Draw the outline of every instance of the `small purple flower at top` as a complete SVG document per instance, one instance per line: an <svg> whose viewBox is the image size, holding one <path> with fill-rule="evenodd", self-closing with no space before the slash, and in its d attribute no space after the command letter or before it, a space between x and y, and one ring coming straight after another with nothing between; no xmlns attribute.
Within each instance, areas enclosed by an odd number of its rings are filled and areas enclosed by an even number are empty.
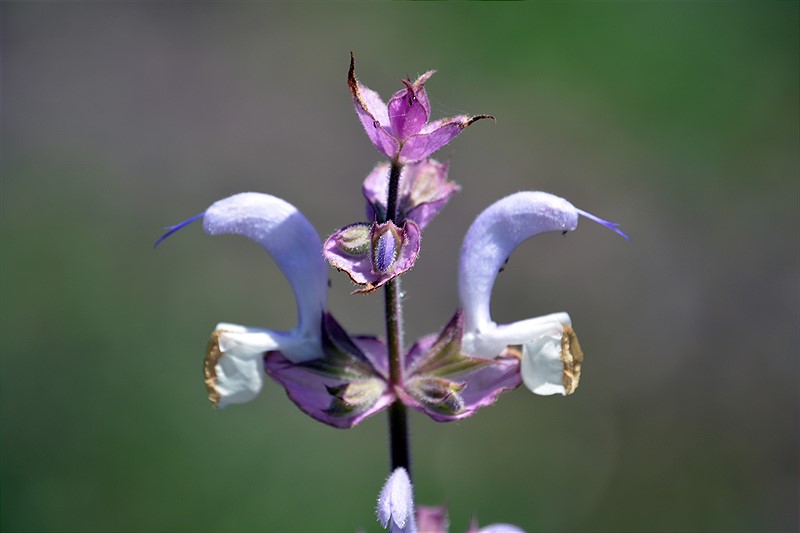
<svg viewBox="0 0 800 533"><path fill-rule="evenodd" d="M394 94L387 105L376 92L366 87L356 79L355 72L354 58L351 52L351 61L348 76L348 82L357 114L371 142L394 163L407 164L422 160L447 144L463 130L477 120L492 117L488 115L479 115L474 117L459 115L430 122L430 105L424 85L435 72L431 70L418 77L416 81L402 80L405 87Z"/></svg>

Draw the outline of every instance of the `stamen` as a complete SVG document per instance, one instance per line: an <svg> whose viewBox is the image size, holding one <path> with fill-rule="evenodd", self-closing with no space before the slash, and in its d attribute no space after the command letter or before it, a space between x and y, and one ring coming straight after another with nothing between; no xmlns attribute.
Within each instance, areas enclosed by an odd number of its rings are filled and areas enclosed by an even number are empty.
<svg viewBox="0 0 800 533"><path fill-rule="evenodd" d="M613 231L628 240L630 240L629 236L619 228L620 224L608 221L607 221L580 209L575 210L581 215L612 230Z"/></svg>
<svg viewBox="0 0 800 533"><path fill-rule="evenodd" d="M153 247L154 249L164 240L168 237L182 228L192 223L201 218L205 215L205 211L188 219L178 224L173 226L169 226L164 228L167 232L159 238L156 242Z"/></svg>

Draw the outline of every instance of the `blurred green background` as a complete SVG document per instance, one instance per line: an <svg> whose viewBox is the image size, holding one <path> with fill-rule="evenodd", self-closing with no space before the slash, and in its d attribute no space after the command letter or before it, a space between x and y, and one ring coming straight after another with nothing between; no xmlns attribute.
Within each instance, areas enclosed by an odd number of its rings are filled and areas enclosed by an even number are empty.
<svg viewBox="0 0 800 533"><path fill-rule="evenodd" d="M228 531L378 531L373 504L389 468L384 414L348 431L330 429L301 414L272 381L254 403L217 411L208 404L202 382L202 358L209 333L219 320L285 330L295 325L292 292L273 262L255 245L235 237L209 238L193 225L152 251L162 227L194 215L221 197L247 190L270 192L300 207L323 235L364 217L359 183L381 156L369 143L354 114L345 82L350 50L357 54L359 79L385 96L400 88L399 78L438 68L428 87L434 115L493 113L498 122L480 122L437 154L463 189L425 233L421 259L405 279L407 340L440 329L457 306L455 267L462 237L473 217L491 202L517 190L540 189L563 195L585 210L621 223L631 243L586 220L575 234L542 236L519 248L495 287L492 312L499 323L561 310L570 311L587 357L580 390L571 398L537 397L520 388L463 423L439 424L413 412L411 422L417 502L449 505L453 533L465 530L473 514L483 524L504 520L532 531L797 531L799 415L798 360L799 212L798 2L487 4L4 2L0 6L2 65L2 335L1 526L3 530ZM382 297L351 296L347 277L332 271L331 310L350 331L381 333Z"/></svg>

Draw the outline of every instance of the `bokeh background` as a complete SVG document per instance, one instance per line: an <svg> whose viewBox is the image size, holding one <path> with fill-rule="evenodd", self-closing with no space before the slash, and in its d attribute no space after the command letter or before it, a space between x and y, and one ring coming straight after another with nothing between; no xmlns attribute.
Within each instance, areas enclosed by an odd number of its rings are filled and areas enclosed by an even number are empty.
<svg viewBox="0 0 800 533"><path fill-rule="evenodd" d="M2 372L1 526L3 530L226 531L378 531L373 502L388 471L385 415L375 416L349 432L332 429L305 417L271 381L256 401L216 412L208 403L202 383L202 358L209 333L219 320L289 330L296 316L291 290L268 255L242 238L206 236L194 225L152 250L162 228L194 215L219 198L245 190L269 192L298 205L323 235L364 217L359 183L381 156L367 140L353 112L346 84L349 51L355 51L360 80L387 96L400 87L399 78L439 68L428 86L435 115L491 113L498 122L479 122L437 154L463 189L426 232L420 262L405 278L407 340L440 329L458 305L454 275L461 240L474 215L493 201L518 190L542 189L567 197L577 206L623 224L631 243L586 220L574 234L541 236L518 249L495 287L492 312L499 323L565 309L570 312L587 356L580 390L571 398L537 397L520 388L467 421L442 425L414 412L411 421L417 501L424 504L448 503L454 533L466 530L470 518L515 523L530 531L797 531L799 429L798 347L799 213L798 2L487 4L4 2L0 6L2 65ZM346 276L332 271L331 310L350 331L381 333L381 297L352 296Z"/></svg>

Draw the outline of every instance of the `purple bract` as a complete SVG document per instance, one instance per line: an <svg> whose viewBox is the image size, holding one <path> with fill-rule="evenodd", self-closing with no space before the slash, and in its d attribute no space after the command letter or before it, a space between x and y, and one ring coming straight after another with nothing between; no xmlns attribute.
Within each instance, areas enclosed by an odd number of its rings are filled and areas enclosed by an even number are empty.
<svg viewBox="0 0 800 533"><path fill-rule="evenodd" d="M366 87L356 79L354 58L352 54L348 78L348 82L356 112L371 142L385 155L391 160L400 164L407 164L422 160L447 144L467 127L476 121L485 118L495 118L488 115L469 116L460 115L429 122L430 114L430 105L424 85L436 71L431 70L420 76L416 81L402 80L405 87L394 94L387 105L376 92Z"/></svg>

